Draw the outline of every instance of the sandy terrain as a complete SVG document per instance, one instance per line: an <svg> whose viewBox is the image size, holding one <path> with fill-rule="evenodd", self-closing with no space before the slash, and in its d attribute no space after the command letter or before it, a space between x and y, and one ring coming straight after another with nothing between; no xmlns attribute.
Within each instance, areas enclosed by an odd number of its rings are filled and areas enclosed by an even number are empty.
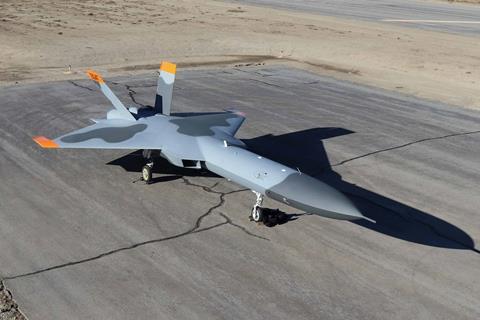
<svg viewBox="0 0 480 320"><path fill-rule="evenodd" d="M447 0L445 1L451 2L455 2L470 3L479 4L480 2L480 0Z"/></svg>
<svg viewBox="0 0 480 320"><path fill-rule="evenodd" d="M271 63L286 63L336 77L415 95L421 97L472 108L480 108L480 44L477 38L411 29L377 23L370 23L248 6L242 6L216 1L152 1L112 0L100 4L96 1L62 1L54 4L50 1L6 1L0 2L0 85L62 79L83 78L83 70L92 67L104 72L106 76L156 69L160 59L171 59L179 63L181 67L222 64ZM66 72L69 64L72 68L71 72Z"/></svg>

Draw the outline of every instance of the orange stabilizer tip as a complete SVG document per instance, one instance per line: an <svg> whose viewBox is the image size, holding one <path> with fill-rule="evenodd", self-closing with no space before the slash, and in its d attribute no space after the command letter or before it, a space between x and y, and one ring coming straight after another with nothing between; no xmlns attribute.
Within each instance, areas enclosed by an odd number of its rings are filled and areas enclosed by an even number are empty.
<svg viewBox="0 0 480 320"><path fill-rule="evenodd" d="M104 81L102 77L99 74L92 70L87 70L87 74L90 78L91 79L99 83L100 84L104 83Z"/></svg>
<svg viewBox="0 0 480 320"><path fill-rule="evenodd" d="M162 61L160 65L160 70L163 71L168 72L172 74L175 74L176 72L176 64L166 61Z"/></svg>
<svg viewBox="0 0 480 320"><path fill-rule="evenodd" d="M37 137L33 137L33 140L43 148L58 148L59 146L57 143L43 136L35 136Z"/></svg>

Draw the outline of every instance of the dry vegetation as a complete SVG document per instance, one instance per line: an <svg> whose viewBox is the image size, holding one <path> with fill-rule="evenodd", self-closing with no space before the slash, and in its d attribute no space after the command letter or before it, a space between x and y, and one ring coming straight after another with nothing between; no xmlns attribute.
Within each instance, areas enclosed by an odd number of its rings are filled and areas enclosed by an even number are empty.
<svg viewBox="0 0 480 320"><path fill-rule="evenodd" d="M4 284L0 280L0 320L24 320L26 319L23 314L19 311L18 306L12 297L10 291L5 288Z"/></svg>

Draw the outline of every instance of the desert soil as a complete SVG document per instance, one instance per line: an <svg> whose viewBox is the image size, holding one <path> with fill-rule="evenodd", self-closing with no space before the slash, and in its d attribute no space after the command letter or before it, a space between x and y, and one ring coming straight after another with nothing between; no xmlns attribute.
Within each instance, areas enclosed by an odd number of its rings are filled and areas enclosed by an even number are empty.
<svg viewBox="0 0 480 320"><path fill-rule="evenodd" d="M8 0L0 2L0 85L78 78L83 78L85 69L94 68L108 76L157 70L159 60L168 59L178 62L179 68L203 66L267 63L284 63L339 78L470 108L480 108L480 42L478 38L402 27L249 6L240 6L226 2L205 0L154 1L114 0L101 2L89 0L85 1Z"/></svg>
<svg viewBox="0 0 480 320"><path fill-rule="evenodd" d="M469 3L476 4L480 4L480 0L444 0L442 1L455 2Z"/></svg>

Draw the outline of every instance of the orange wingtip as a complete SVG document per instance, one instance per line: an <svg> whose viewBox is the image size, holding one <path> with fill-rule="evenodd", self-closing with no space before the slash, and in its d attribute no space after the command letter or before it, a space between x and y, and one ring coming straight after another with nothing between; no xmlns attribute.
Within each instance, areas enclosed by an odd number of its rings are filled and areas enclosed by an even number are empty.
<svg viewBox="0 0 480 320"><path fill-rule="evenodd" d="M57 143L43 136L35 136L37 137L33 137L33 140L43 148L58 148L59 146Z"/></svg>
<svg viewBox="0 0 480 320"><path fill-rule="evenodd" d="M163 71L168 72L172 74L175 74L176 72L176 64L166 61L162 61L160 65L160 70Z"/></svg>
<svg viewBox="0 0 480 320"><path fill-rule="evenodd" d="M104 83L104 81L102 77L99 74L92 70L87 70L87 74L90 78L91 79L99 83L100 84Z"/></svg>

